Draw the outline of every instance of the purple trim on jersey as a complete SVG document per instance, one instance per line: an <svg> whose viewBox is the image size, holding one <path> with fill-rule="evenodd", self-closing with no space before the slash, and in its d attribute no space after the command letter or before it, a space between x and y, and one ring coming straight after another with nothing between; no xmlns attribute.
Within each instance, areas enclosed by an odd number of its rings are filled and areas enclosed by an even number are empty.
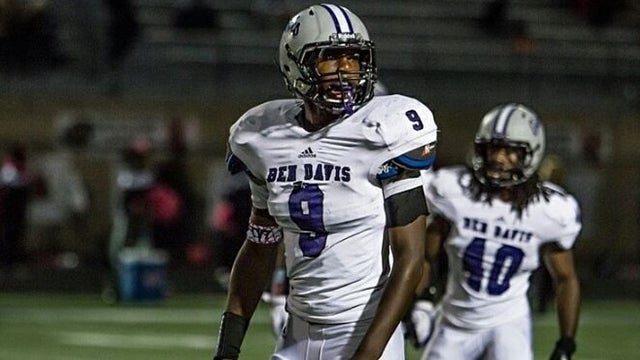
<svg viewBox="0 0 640 360"><path fill-rule="evenodd" d="M333 21L337 33L341 33L346 32L341 29L340 23L336 15L332 9L328 5L324 4L320 5L327 10ZM353 33L353 27L351 22L346 12L342 7L338 6L337 6L340 10L344 16L347 22L349 27L349 31L347 32Z"/></svg>
<svg viewBox="0 0 640 360"><path fill-rule="evenodd" d="M227 164L227 169L231 175L236 174L243 171L247 171L248 169L244 163L236 156L232 152L228 152L228 153L225 160Z"/></svg>

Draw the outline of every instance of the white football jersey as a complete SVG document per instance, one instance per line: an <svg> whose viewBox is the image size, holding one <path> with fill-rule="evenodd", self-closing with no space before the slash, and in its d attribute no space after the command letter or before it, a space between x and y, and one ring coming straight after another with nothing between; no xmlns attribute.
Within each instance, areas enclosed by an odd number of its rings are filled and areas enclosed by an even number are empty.
<svg viewBox="0 0 640 360"><path fill-rule="evenodd" d="M550 183L543 183L551 192L548 202L541 198L528 206L519 219L511 204L495 199L490 203L472 200L464 189L471 179L470 171L462 167L449 167L436 171L425 191L430 212L441 215L451 223L451 230L444 244L447 253L449 270L446 293L443 298L442 307L444 315L455 325L467 328L483 328L505 323L530 312L527 296L530 275L540 265L539 248L546 243L555 242L565 249L570 249L581 229L579 206L575 199L558 186Z"/></svg>
<svg viewBox="0 0 640 360"><path fill-rule="evenodd" d="M290 292L286 303L289 311L309 322L324 323L351 322L372 317L376 308L389 271L388 264L382 255L386 252L383 242L385 224L384 195L376 174L381 164L409 151L436 141L437 130L430 110L417 100L399 95L377 96L353 114L315 132L309 132L304 129L298 119L302 111L302 102L295 100L278 100L265 103L248 111L231 127L230 150L246 165L251 173L266 183L262 189L252 185L252 197L255 208L266 208L283 229L287 272L290 282ZM413 179L409 188L421 185L419 179ZM399 192L406 190L396 185L392 190Z"/></svg>

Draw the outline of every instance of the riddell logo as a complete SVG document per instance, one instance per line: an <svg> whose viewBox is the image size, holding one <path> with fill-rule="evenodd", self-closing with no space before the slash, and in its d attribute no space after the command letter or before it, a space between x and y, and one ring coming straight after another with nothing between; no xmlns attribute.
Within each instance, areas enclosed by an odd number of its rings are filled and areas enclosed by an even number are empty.
<svg viewBox="0 0 640 360"><path fill-rule="evenodd" d="M298 155L298 158L315 158L316 156L316 155L309 146L307 149L306 149Z"/></svg>

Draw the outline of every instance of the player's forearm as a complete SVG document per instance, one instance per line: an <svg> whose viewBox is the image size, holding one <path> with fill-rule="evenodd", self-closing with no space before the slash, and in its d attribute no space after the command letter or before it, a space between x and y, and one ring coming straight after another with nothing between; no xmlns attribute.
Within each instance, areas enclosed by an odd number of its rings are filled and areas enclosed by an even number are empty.
<svg viewBox="0 0 640 360"><path fill-rule="evenodd" d="M558 317L560 332L561 337L566 337L575 338L577 330L578 324L580 304L580 289L577 277L570 277L560 280L556 285L556 302Z"/></svg>
<svg viewBox="0 0 640 360"><path fill-rule="evenodd" d="M424 260L422 264L421 273L421 277L416 288L414 292L414 298L419 298L423 294L424 294L429 285L431 276L431 270L432 264L428 261Z"/></svg>
<svg viewBox="0 0 640 360"><path fill-rule="evenodd" d="M243 245L238 254L231 273L230 286L227 301L226 309L221 318L217 349L213 360L237 359L240 353L241 347L252 316L260 299L261 294L274 267L277 250L277 243L269 244L260 244L247 240Z"/></svg>
<svg viewBox="0 0 640 360"><path fill-rule="evenodd" d="M236 258L231 273L229 290L227 300L226 311L239 315L249 320L254 312L261 297L263 290L270 279L274 268L277 249L277 244L263 245L265 244L257 244L247 241L242 247Z"/></svg>
<svg viewBox="0 0 640 360"><path fill-rule="evenodd" d="M376 359L380 357L386 345L413 301L415 291L422 277L422 259L411 256L395 257L393 268L384 291L383 295L375 316L353 359Z"/></svg>

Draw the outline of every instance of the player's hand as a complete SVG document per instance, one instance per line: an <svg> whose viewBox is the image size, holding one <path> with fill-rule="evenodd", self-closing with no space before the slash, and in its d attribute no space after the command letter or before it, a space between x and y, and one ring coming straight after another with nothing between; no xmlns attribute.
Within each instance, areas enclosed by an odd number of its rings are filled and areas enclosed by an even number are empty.
<svg viewBox="0 0 640 360"><path fill-rule="evenodd" d="M576 349L576 344L573 338L563 337L556 342L554 350L550 357L550 360L571 360L571 358Z"/></svg>
<svg viewBox="0 0 640 360"><path fill-rule="evenodd" d="M433 328L436 312L434 305L432 302L425 300L417 300L415 303L411 313L411 318L415 328L417 345L421 347L425 346L431 335Z"/></svg>
<svg viewBox="0 0 640 360"><path fill-rule="evenodd" d="M285 309L286 299L286 295L277 295L273 296L268 293L263 293L262 300L269 304L271 307L270 313L272 322L272 329L275 336L278 337L286 324L288 318L288 314Z"/></svg>
<svg viewBox="0 0 640 360"><path fill-rule="evenodd" d="M434 305L431 301L423 300L419 300L414 303L410 316L411 318L411 323L415 337L413 345L418 348L424 347L431 336L436 315L436 309Z"/></svg>
<svg viewBox="0 0 640 360"><path fill-rule="evenodd" d="M283 295L271 296L271 309L272 329L276 337L278 337L282 331L287 322L288 318L288 314L285 309L286 298L287 297Z"/></svg>

